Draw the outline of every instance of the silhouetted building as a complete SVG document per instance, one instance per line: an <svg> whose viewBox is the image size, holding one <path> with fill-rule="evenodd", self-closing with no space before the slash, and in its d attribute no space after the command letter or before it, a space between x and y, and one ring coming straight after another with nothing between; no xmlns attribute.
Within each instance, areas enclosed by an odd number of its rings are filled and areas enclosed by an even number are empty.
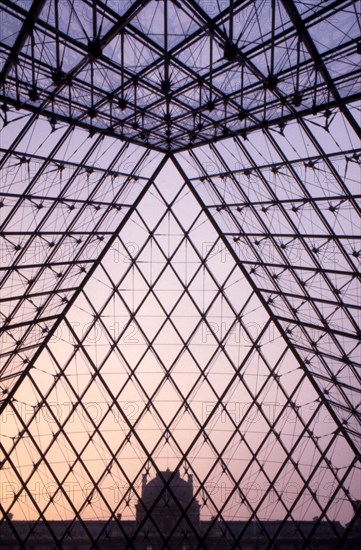
<svg viewBox="0 0 361 550"><path fill-rule="evenodd" d="M157 473L154 478L147 481L147 474L143 475L140 499L136 504L136 521L123 520L119 514L118 519L98 521L50 521L52 537L44 521L11 521L0 528L0 547L14 550L23 547L29 550L47 550L58 548L55 540L62 540L61 546L62 550L88 550L90 538L94 547L100 550L125 550L131 548L135 550L193 550L201 548L209 550L224 550L239 548L243 550L262 550L271 547L278 550L300 549L305 547L323 550L339 547L346 532L339 522L320 521L316 518L311 521L293 521L271 520L256 521L238 520L225 521L214 519L201 521L200 516L200 506L194 493L193 478L190 474L187 479L181 478L179 471L168 470ZM356 501L354 506L356 516L350 535L347 539L347 548L351 550L359 549L359 520L360 502ZM18 543L23 540L23 546Z"/></svg>
<svg viewBox="0 0 361 550"><path fill-rule="evenodd" d="M197 538L200 522L200 506L193 494L193 477L189 474L187 480L181 478L178 470L173 472L168 469L157 473L156 477L147 482L147 474L143 474L141 499L136 506L136 522L144 538L151 540L158 539L154 542L159 543L163 535L170 536L173 541L173 545L178 545L180 539L185 540Z"/></svg>

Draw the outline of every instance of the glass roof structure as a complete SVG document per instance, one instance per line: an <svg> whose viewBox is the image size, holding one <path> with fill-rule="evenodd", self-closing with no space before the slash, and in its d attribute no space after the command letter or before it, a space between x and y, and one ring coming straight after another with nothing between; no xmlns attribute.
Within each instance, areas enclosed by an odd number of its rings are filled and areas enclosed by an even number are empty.
<svg viewBox="0 0 361 550"><path fill-rule="evenodd" d="M361 532L360 273L360 125L361 74L360 5L357 1L245 0L0 0L0 256L0 539L11 548L28 548L45 536L49 548L67 548L81 539L84 548L104 548L113 535L124 548L240 548L247 543L251 526L262 548L276 548L291 530L299 548L309 548L326 528L330 548L352 548ZM143 476L164 478L164 494L172 493L172 475L163 477L166 470L193 478L193 501L185 505L172 495L179 509L173 526L165 532L151 516L155 507L141 502ZM193 524L190 512L196 501L200 507L200 527Z"/></svg>

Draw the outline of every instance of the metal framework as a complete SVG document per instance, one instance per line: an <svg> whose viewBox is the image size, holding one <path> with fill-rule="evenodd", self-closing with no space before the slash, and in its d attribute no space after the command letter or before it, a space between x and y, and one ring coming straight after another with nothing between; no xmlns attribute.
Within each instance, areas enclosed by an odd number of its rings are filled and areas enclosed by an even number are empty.
<svg viewBox="0 0 361 550"><path fill-rule="evenodd" d="M0 535L27 549L45 529L50 548L65 548L80 536L93 548L103 548L114 532L127 548L151 548L151 537L143 528L150 521L163 548L181 548L178 525L189 523L181 544L190 537L195 548L240 548L254 525L264 548L276 548L291 525L299 548L309 548L326 526L331 547L352 548L361 530L360 509L360 220L360 5L357 1L275 0L25 0L21 2L1 0L0 47L1 186L0 191L0 284L1 348ZM144 505L143 523L134 522L144 473L161 476L166 467L194 476L194 498L201 506L202 529L195 528L181 503L174 527L165 534L152 518L152 508Z"/></svg>

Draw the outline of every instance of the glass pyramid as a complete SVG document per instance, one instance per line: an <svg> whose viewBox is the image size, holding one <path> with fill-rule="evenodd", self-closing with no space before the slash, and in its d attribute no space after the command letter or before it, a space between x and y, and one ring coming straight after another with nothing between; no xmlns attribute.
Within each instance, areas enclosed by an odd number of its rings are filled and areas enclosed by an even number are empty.
<svg viewBox="0 0 361 550"><path fill-rule="evenodd" d="M1 142L0 232L1 248L0 289L0 541L7 548L168 548L172 550L247 548L358 548L361 533L360 416L360 134L359 4L352 1L318 3L292 0L228 1L142 1L34 0L30 2L1 1L0 52Z"/></svg>

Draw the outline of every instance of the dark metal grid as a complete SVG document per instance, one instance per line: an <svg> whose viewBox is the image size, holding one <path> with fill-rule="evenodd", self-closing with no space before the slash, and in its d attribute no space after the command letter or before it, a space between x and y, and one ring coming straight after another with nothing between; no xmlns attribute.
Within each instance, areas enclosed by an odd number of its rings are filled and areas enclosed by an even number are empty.
<svg viewBox="0 0 361 550"><path fill-rule="evenodd" d="M333 523L340 493L345 504L354 506L353 479L357 484L359 421L359 325L357 295L359 252L357 247L359 196L356 167L359 163L359 128L355 121L360 44L357 33L356 2L330 2L313 6L295 2L230 2L229 7L208 14L201 2L135 2L124 7L81 1L79 11L58 12L62 2L33 2L29 13L20 5L4 1L5 34L0 47L3 132L19 136L2 149L2 165L11 188L1 194L1 206L8 210L2 232L9 262L4 280L16 277L9 296L1 296L2 307L10 308L13 316L6 329L22 335L4 355L3 411L12 411L19 429L12 446L2 445L4 471L9 468L21 486L9 507L0 506L5 517L24 492L56 544L63 542L78 521L94 548L112 523L105 524L96 539L83 518L95 495L100 494L103 509L112 519L123 504L127 510L131 493L139 497L139 481L144 468L160 473L157 458L170 447L179 467L192 472L196 481L195 497L213 512L213 519L200 538L179 502L180 521L185 518L202 548L219 522L235 548L254 519L271 546L291 522L306 547L325 520L341 546L358 521L356 514L342 538ZM208 267L212 253L203 256L176 208L176 198L168 202L166 190L154 186L165 209L158 222L171 215L183 235L179 250L187 242L218 293L205 312L200 309L190 283L178 275L161 237L155 235L140 202L166 160L144 178L149 149L134 162L126 157L132 145L122 147L101 167L96 153L106 134L163 151L194 148L189 166L174 162L199 204L218 234L235 262L226 279L239 268L248 285L249 303L257 299L268 314L267 325L255 340L249 332L250 356L256 356L263 366L267 384L275 384L283 396L282 410L274 420L268 419L262 400L262 388L254 392L245 357L239 365L229 354L227 340L237 322L247 334L247 326L218 278L216 266ZM264 437L256 449L243 419L237 424L228 410L227 389L220 393L191 349L196 329L185 339L174 311L187 298L216 343L216 350L233 368L232 382L247 390L251 402L248 411L260 410ZM126 392L126 383L115 395L104 373L108 359L96 360L72 324L72 313L85 305L92 318L87 334L99 323L107 335L110 355L116 348L128 371L128 379L142 396L144 406L134 425L130 423L117 400ZM162 359L159 344L142 323L140 309L152 295L164 318L155 335L165 334L170 325L184 350L191 355L200 376L185 396L170 365ZM157 278L170 271L183 291L171 311L162 306L162 290L148 281L144 265L117 233L135 219L147 236L141 250L155 245L164 265ZM101 266L112 287L109 300L116 295L129 315L127 325L116 339L110 332L99 307L93 305L91 282ZM106 262L115 241L123 244L147 292L134 312L120 287L126 276L115 280ZM155 355L163 376L151 394L142 378L140 358L135 366L121 351L121 337L134 321L146 347ZM80 479L90 480L94 490L80 506L71 504L65 482L49 459L59 439L69 445ZM128 429L116 450L102 430L110 413L94 423L84 403L89 388L95 388L122 417ZM79 449L72 434L70 417L60 423L48 402L63 384L74 398L72 413L81 410L91 424L86 445ZM86 389L79 394L72 381L70 358L64 366L50 337L64 324L75 343L72 358L84 356L92 374ZM58 493L67 501L74 519L59 540L47 516ZM38 468L58 486L47 506L38 505L27 485ZM228 506L239 490L248 510L248 524L236 538L228 526ZM128 483L128 490L115 507L102 484L114 463ZM217 402L207 420L200 422L191 396L202 380ZM212 305L220 297L235 318L222 339L211 327ZM276 326L285 343L273 367L263 352L265 329ZM90 144L74 162L63 146L76 127L89 130ZM137 547L149 519L166 547L178 527L166 537L152 519L153 505L133 536L116 522L129 547ZM51 195L43 174L56 173L61 182L63 170L74 171L63 186L79 190L79 197ZM164 421L157 395L165 383L170 383L180 404L172 419ZM273 491L283 508L282 520L273 536L267 532L266 499ZM43 448L35 429L40 410L45 409L56 425L49 447ZM241 476L234 474L229 451L235 439L245 445L251 457ZM298 359L303 375L291 386L278 371L291 350ZM291 505L276 485L287 477L290 467L303 486ZM206 487L221 470L233 488L221 504ZM117 458L131 440L139 452L137 473L130 475ZM86 451L95 439L107 454L101 475L94 475ZM252 478L256 473L269 487L255 505L240 484ZM140 438L142 418L148 414L157 422L156 444L149 450ZM196 434L187 449L178 443L177 421L188 414ZM233 428L229 438L221 448L213 422L220 408ZM289 406L295 414L300 431L290 447L281 418ZM319 514L310 532L299 525L300 508L311 499ZM119 202L121 192L102 195L107 178L121 178L124 190L137 184L137 191ZM56 367L53 382L44 386L36 360L46 355ZM285 451L276 476L266 466L268 445ZM71 219L57 231L51 224L62 218L61 207L79 210L78 229ZM204 447L212 450L213 464L200 474L194 454ZM327 499L318 496L311 485L327 473L333 488ZM31 403L25 391L29 383L36 395L30 420L18 412L17 403ZM69 238L82 241L67 262L55 257L62 254L61 242ZM301 392L316 391L316 408L309 417L301 404ZM308 139L310 149L300 153L290 145L292 120L298 120L297 146ZM317 456L306 471L299 461L302 446L310 445ZM326 434L317 424L319 413L330 412L332 430ZM34 457L32 473L23 474L18 452ZM45 128L44 114L52 129L36 149L31 138ZM89 260L85 250L94 237L103 243ZM26 202L37 213L49 209L39 222L30 222ZM38 240L50 249L39 261L33 242ZM337 466L342 440L348 443L343 467ZM175 31L172 16L183 20L181 36ZM47 270L60 279L64 287L48 281ZM96 186L87 190L86 181L96 171ZM338 125L344 124L347 130L338 144ZM62 298L61 309L51 306L53 298ZM329 246L338 263L329 266ZM10 522L19 544L27 544ZM84 273L72 282L74 267ZM32 285L24 295L21 279ZM296 245L299 259L287 252ZM118 223L112 221L110 210L115 209ZM29 121L19 130L19 117ZM88 215L104 209L109 215ZM51 238L59 238L56 247L50 246ZM79 20L85 9L89 19ZM210 148L193 146L211 142ZM27 539L36 531L36 521Z"/></svg>
<svg viewBox="0 0 361 550"><path fill-rule="evenodd" d="M120 163L127 167L127 158L133 159L126 144L117 150L108 167L99 171L95 166L93 157L91 170L85 163L101 148L103 139L100 135L96 141L89 140L89 148L83 161L71 167L69 177L62 177L68 165L56 159L56 153L73 131L69 127L48 157L40 159L40 164L35 165L35 174L26 185L27 168L23 181L22 159L33 160L33 156L15 152L13 147L2 157L4 188L12 189L14 183L21 184L21 191L16 194L3 192L2 208L7 207L8 213L2 218L1 235L5 241L1 281L2 291L2 353L3 363L1 368L2 394L6 397L14 380L26 372L33 352L37 352L39 345L39 332L44 341L62 315L74 295L88 277L102 253L109 247L114 237L114 227L129 215L130 209L127 199L131 201L131 207L148 181L136 174L150 153L145 149L139 160L129 161L130 173L126 174L117 170ZM44 189L48 194L57 179L60 193L56 196L31 194L42 179L45 184L51 175L51 185ZM23 217L22 226L26 231L8 231L21 215ZM12 282L15 276L21 281L17 290L12 291L16 283ZM13 176L11 162L20 167ZM85 199L81 199L84 187L89 190ZM47 232L41 229L46 226L49 218L50 222ZM60 261L65 254L69 261ZM93 183L89 185L90 174L93 178ZM50 229L58 225L58 232ZM46 315L50 308L54 315ZM102 200L104 196L109 197L107 201ZM37 248L34 242L40 244Z"/></svg>
<svg viewBox="0 0 361 550"><path fill-rule="evenodd" d="M241 244L250 250L252 260L248 262L242 250L243 263L250 266L249 271L258 289L263 288L262 295L271 308L274 318L280 321L290 343L300 349L306 362L306 369L310 371L314 380L322 380L321 392L325 391L331 405L338 408L345 425L343 431L349 431L353 438L359 436L360 411L357 397L360 379L357 370L359 366L359 303L345 303L341 297L344 292L337 288L324 262L318 260L320 248L332 240L335 244L334 257L339 253L344 262L344 270L348 281L356 280L358 273L352 258L355 252L347 253L342 241L359 242L357 228L359 224L357 200L347 188L347 183L339 175L330 160L322 153L327 177L332 178L346 195L350 210L350 224L354 226L354 233L335 233L317 201L313 202L312 193L302 181L295 167L299 165L299 160L283 165L290 170L295 187L292 193L312 210L323 227L323 234L308 234L306 227L301 233L289 213L296 208L298 216L302 217L302 209L295 206L291 197L288 204L279 203L273 187L268 184L271 173L275 179L279 171L277 166L263 170L258 167L247 147L236 138L236 143L249 163L250 168L244 169L241 175L246 178L252 176L258 187L265 190L266 200L253 202L218 150L216 145L211 145L212 159L222 172L223 185L204 185L204 181L213 183L212 176L208 176L202 162L197 161L197 155L193 154L202 178L202 186L209 194L212 216L222 220L221 230L234 250L239 253ZM288 243L296 241L308 257L307 280L301 279L302 265L290 261L286 251ZM231 207L227 206L228 199L221 198L225 184L234 187ZM328 290L334 298L325 303L314 297L314 292L321 288L325 295ZM334 327L328 319L342 310L341 327ZM272 134L265 133L271 144L285 161L283 154ZM326 197L327 207L336 219L340 210ZM262 247L262 242L269 243L274 253L265 255L266 250ZM305 319L299 315L304 305L310 309ZM269 227L270 217L274 226L278 227L279 234ZM313 328L319 335L316 341L310 334ZM246 209L252 212L252 217L247 218L243 213ZM328 340L332 350L321 347ZM325 316L328 305L335 306ZM281 278L285 279L284 287L280 286ZM301 329L304 336L300 341L301 334L297 327ZM331 366L330 358L337 364ZM355 389L354 398L350 393ZM323 149L318 142L317 147ZM235 197L239 200L238 206Z"/></svg>
<svg viewBox="0 0 361 550"><path fill-rule="evenodd" d="M358 63L357 2L351 1L329 2L300 15L294 2L274 0L256 2L235 1L213 17L206 13L207 6L193 1L175 2L139 1L131 3L124 14L121 2L114 6L82 0L78 2L53 0L47 3L34 1L29 13L19 4L4 2L4 20L9 19L9 33L15 19L21 27L15 42L12 34L6 35L0 48L3 64L1 77L4 117L9 109L24 107L35 113L43 113L54 123L59 120L85 128L163 150L176 150L215 139L277 124L323 110L329 112L337 107L342 111L354 129L359 127L346 103L361 96L356 84L360 72ZM330 21L328 48L323 43L321 51L315 45L318 29ZM333 30L337 24L339 29L346 27L343 32ZM336 72L330 70L337 65Z"/></svg>
<svg viewBox="0 0 361 550"><path fill-rule="evenodd" d="M327 399L324 402L330 413L330 414L339 426L334 435L338 438L339 432L343 433L343 436L348 440L356 455L354 463L350 466L350 470L352 470L358 462L357 455L358 455L357 440L355 446L353 443L352 438L350 439L347 426L347 422L343 422L340 426L340 420L334 410L335 405L339 408L338 404ZM320 402L322 402L323 394L322 389L321 392L317 382L317 375L311 371L310 375L306 366L310 363L306 360L304 363L297 349L297 344L289 335L293 333L287 330L283 331L284 337L288 342L288 345L299 358L301 365L304 364L303 368L306 376L318 391L320 394L321 398ZM272 311L272 301L263 299L265 298L261 291L260 297L264 306L270 313L276 324L282 332L282 325L279 324L280 317ZM210 194L214 193L217 199L221 201L216 208L223 213L225 209L228 210L227 205L221 194L217 189L217 186L212 186L211 189ZM222 232L224 242L229 243L229 236L221 230L221 229L214 220L214 213L209 213L209 219L220 232ZM343 408L349 413L348 419L351 414L355 413L357 416L356 420L360 419L360 413L348 403L348 406ZM238 188L238 182L233 176L232 172L222 172L222 179L227 178L231 179ZM194 189L195 195L204 209L209 212L209 209L200 198L196 189ZM227 168L221 154L220 156L217 151L217 157L223 168ZM308 540L312 540L312 536L314 535L317 523L309 535ZM248 280L252 283L252 278L247 271L243 270L244 274L246 275ZM307 435L313 439L314 435L312 431L306 429ZM282 523L274 536L274 540L276 540L282 527ZM202 174L205 173L203 164L199 164L198 166ZM176 165L186 179L186 175L179 164ZM232 250L233 255L237 260L237 248L235 253L230 245L229 250ZM359 436L358 432L351 430L351 436ZM320 456L324 459L326 455L326 451L321 451ZM252 208L253 204L246 198L246 204ZM354 371L356 378L356 383L359 382L358 372ZM258 167L252 162L252 166L258 174ZM247 241L250 236L249 232L246 229L245 231ZM263 259L261 266L267 268L267 264ZM324 509L325 511L331 505L332 499L330 501ZM332 462L327 460L328 467L332 467ZM291 513L296 501L289 509L289 513ZM266 185L267 181L263 176L261 180ZM212 182L212 176L207 176L210 182ZM268 233L267 236L273 238L274 235ZM239 486L240 479L237 484L235 482L235 488ZM342 388L343 384L338 383L338 387ZM315 466L314 471L319 467L319 463ZM304 329L307 335L307 323ZM351 390L352 386L348 386L346 390ZM280 293L280 297L284 297L284 293ZM337 331L333 331L332 334L336 334L337 339ZM316 445L318 439L316 435L315 441ZM306 480L303 480L305 484L305 489L307 484ZM290 452L288 456L292 457L292 452ZM238 237L233 240L238 242ZM294 314L294 308L290 309ZM354 326L358 331L358 325ZM324 377L327 381L329 381L328 377ZM289 396L292 406L293 402ZM276 202L272 202L273 207ZM255 257L260 257L255 253ZM257 287L257 293L260 289ZM332 440L329 445L332 446ZM289 269L293 269L291 265ZM302 491L299 496L301 498ZM255 265L260 265L259 262ZM202 184L204 180L202 177ZM270 280L274 279L272 276ZM246 265L248 262L244 262ZM250 273L252 274L252 268ZM262 235L257 235L258 237ZM271 370L270 373L272 375ZM275 434L277 436L276 431Z"/></svg>
<svg viewBox="0 0 361 550"><path fill-rule="evenodd" d="M253 462L264 473L264 468L257 457L267 439L276 436L278 422L287 407L291 407L295 412L300 423L304 425L304 430L300 434L292 449L286 452L288 457L291 457L306 432L314 444L318 448L317 440L313 435L310 427L323 406L320 402L307 423L304 422L293 400L293 395L285 394L286 400L283 408L273 422L269 421L265 412L260 408L261 413L269 427L270 431L265 433L264 440L260 443L259 448L240 479L235 479L224 459L229 442L220 450L215 446L216 440L208 426L211 422L212 417L220 406L232 422L235 431L231 435L232 440L235 435L239 435L240 439L244 439L244 432L240 431L242 425L237 425L229 414L225 405L224 399L227 394L226 388L220 396L215 392L216 405L206 421L200 424L194 412L192 416L197 422L197 434L193 443L186 452L178 446L173 434L177 432L173 425L180 412L190 411L192 413L192 403L187 396L184 396L172 381L181 401L178 411L167 425L164 421L155 404L157 394L165 380L172 380L172 365L166 365L158 355L155 340L167 321L170 321L182 341L182 349L186 348L191 352L191 344L192 334L187 341L183 340L172 318L172 314L182 299L181 294L171 311L164 310L164 320L150 341L143 329L141 324L137 323L137 327L142 334L147 344L147 352L149 348L156 355L164 373L164 375L153 394L149 395L146 389L137 376L137 369L145 359L145 356L139 359L135 367L128 362L122 353L120 344L122 336L127 329L127 325L115 341L102 321L106 309L113 296L117 295L123 301L125 306L129 308L126 300L122 298L121 289L129 271L137 270L148 289L144 297L134 310L129 310L129 319L137 319L143 304L150 295L154 296L160 307L164 309L161 301L156 292L157 286L157 280L161 279L165 269L170 268L180 281L183 291L192 301L195 308L199 310L199 323L207 322L207 314L212 308L212 304L220 294L232 309L232 305L224 294L224 285L236 268L236 263L230 271L222 285L216 282L211 272L207 266L207 260L212 254L217 242L209 249L206 258L199 257L199 266L187 284L181 281L175 269L172 265L172 260L185 240L199 256L197 249L188 236L192 234L192 227L197 225L201 214L200 210L186 235L185 230L180 221L175 217L177 222L184 233L184 236L171 255L164 250L157 237L157 227L160 226L165 217L171 213L174 200L164 211L155 227L151 228L141 216L138 210L134 211L142 221L145 236L147 235L142 246L127 268L120 281L116 283L103 266L104 274L109 278L110 287L114 289L100 310L95 309L85 287L84 295L93 319L91 324L80 340L76 332L70 323L66 321L73 337L74 345L73 357L81 352L86 356L94 375L90 377L87 387L91 387L99 381L104 387L107 396L108 402L117 406L120 414L122 413L117 400L124 390L120 387L118 395L113 395L109 385L102 376L102 371L107 363L107 359L113 349L117 349L119 354L127 364L129 372L129 379L134 381L140 387L145 398L143 410L133 425L128 425L128 431L123 440L123 445L127 444L134 437L145 453L144 463L150 463L157 469L156 462L154 458L156 449L160 444L169 445L171 441L178 449L179 456L190 456L193 447L202 435L206 435L205 442L214 450L215 460L205 479L199 479L199 487L196 496L202 491L208 501L213 502L212 496L208 493L205 483L214 470L221 466L223 471L232 481L234 488L224 503L218 510L213 525L218 517L223 522L223 511L242 481L243 477L247 475L247 470L251 468ZM74 462L70 469L71 472L79 461L82 464L94 486L94 492L98 490L102 495L99 485L114 464L117 464L128 481L130 489L138 496L135 484L143 469L141 469L134 480L129 479L125 471L120 465L117 458L120 448L115 452L110 447L102 433L102 424L106 421L107 412L97 424L89 417L94 431L90 432L89 440L83 450L74 450ZM58 385L63 380L76 399L72 409L63 424L59 424L53 413L51 413L57 425L57 429L53 434L52 446L61 433L72 447L71 438L67 435L69 419L77 407L81 407L86 412L86 406L82 403L88 389L86 387L79 396L75 392L66 371L66 367L62 368L54 355L53 359L57 367L58 373L54 378L54 382L45 395L36 383L36 378L30 373L29 378L36 389L40 399L34 411L34 416L25 424L19 415L17 415L22 425L22 432L27 434L37 448L40 459L34 466L37 470L45 461L49 470L53 473L53 468L47 463L46 456L49 452L50 446L46 448L45 452L40 450L33 435L31 426L35 424L39 409L44 407L50 412L48 403L51 398L52 389ZM96 434L97 433L110 453L111 459L110 463L105 464L104 471L97 482L90 473L82 456L85 450ZM217 285L217 294L204 312L199 309L190 289L193 281L199 271L205 269ZM112 345L101 363L96 364L86 349L87 335L96 323L100 323L105 331ZM164 258L164 265L151 284L144 276L140 267L141 263L142 252L152 242L156 243ZM152 450L145 449L137 432L137 425L148 410L152 410L152 415L160 420L160 437ZM252 336L248 334L249 340L253 342L247 355L240 366L233 364L234 374L227 387L232 386L234 380L238 380L249 356L256 352L261 356L263 361L267 364L267 360L262 351L262 338L270 323L269 320L261 333L254 342ZM217 349L214 354L223 353L233 363L232 359L228 355L225 343L228 335L231 331L235 322L240 322L246 332L248 329L241 319L253 295L253 291L240 312L234 311L234 321L222 339L213 331L211 324L207 327L217 342ZM298 500L302 498L302 492L307 490L309 483L296 464L296 469L303 479L304 487L293 506L287 512L285 519L292 520L292 508L296 507ZM276 485L282 473L282 469L286 467L286 462L273 480L269 478L270 486L269 491L275 490L282 502L282 496L277 492ZM337 430L324 450L320 451L320 464L324 459L333 443L337 438ZM207 382L206 367L200 365L198 361L193 357L199 369L200 375L196 386L200 381ZM263 384L268 385L271 380L277 380L275 373L277 369L277 363L274 368L268 367L269 376ZM260 530L264 530L262 522L257 515L257 511L253 510L253 506L250 501L248 505L252 511L250 520L257 519ZM76 518L81 521L81 514L85 507L91 503L91 495L89 495L77 512ZM22 439L17 437L12 450L5 452L6 456L13 454L16 447L21 444ZM250 396L254 402L249 407L253 408L255 402L259 406L257 397L248 389ZM60 491L66 485L67 477L57 483ZM105 503L113 518L118 507L113 511L105 499ZM337 471L333 471L338 485L342 488L342 479L338 479ZM308 539L299 528L296 521L295 526L299 531L306 543ZM310 480L318 468L319 464L315 464L309 478ZM119 506L129 497L127 492L120 501ZM283 348L279 361L281 361L288 348ZM247 387L246 377L242 376L242 384ZM299 390L298 384L292 392L296 395ZM197 475L188 459L188 467ZM39 517L44 517L47 507L41 512ZM89 534L90 543L97 544ZM27 483L23 484L23 490L27 491ZM151 510L147 510L147 516L151 517ZM203 536L203 540L207 541L207 532ZM52 355L51 348L47 345L48 352ZM325 509L322 517L328 517ZM228 525L226 521L224 525L227 532ZM20 494L15 494L14 498L19 498ZM243 498L247 503L247 498L244 494ZM71 530L71 523L66 530ZM262 500L257 507L258 509L262 504ZM265 535L269 537L268 532L264 531ZM68 365L71 361L71 357L67 361ZM263 391L260 387L258 395ZM262 499L266 499L267 492ZM321 503L317 504L321 510ZM210 386L212 392L216 391ZM182 458L180 464L186 459ZM306 379L305 373L302 379ZM57 495L55 491L53 498ZM167 539L163 538L165 544ZM280 390L284 391L281 385ZM175 359L173 364L177 364ZM278 437L274 440L278 442Z"/></svg>

